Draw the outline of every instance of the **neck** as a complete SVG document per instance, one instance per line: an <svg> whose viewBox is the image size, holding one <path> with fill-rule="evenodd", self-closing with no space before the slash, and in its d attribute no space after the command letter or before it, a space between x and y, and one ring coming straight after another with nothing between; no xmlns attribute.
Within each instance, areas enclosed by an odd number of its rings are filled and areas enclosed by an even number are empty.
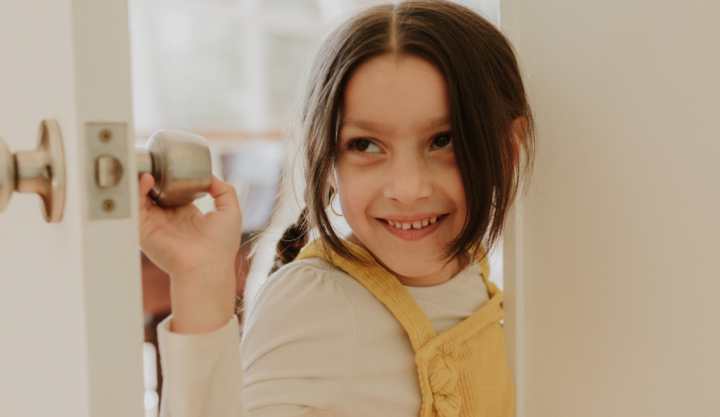
<svg viewBox="0 0 720 417"><path fill-rule="evenodd" d="M469 262L470 256L466 255L467 256L458 257L453 259L439 270L427 275L421 276L403 276L389 269L388 270L395 275L402 284L406 286L419 287L427 287L441 284L450 280L466 267Z"/></svg>

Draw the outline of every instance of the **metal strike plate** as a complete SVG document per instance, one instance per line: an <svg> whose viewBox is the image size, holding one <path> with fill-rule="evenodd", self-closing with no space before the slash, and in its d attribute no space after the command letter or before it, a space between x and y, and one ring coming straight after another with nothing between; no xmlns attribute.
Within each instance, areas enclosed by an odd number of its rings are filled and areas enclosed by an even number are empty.
<svg viewBox="0 0 720 417"><path fill-rule="evenodd" d="M86 135L86 152L87 203L89 220L115 219L130 217L129 156L127 123L86 123L85 127Z"/></svg>

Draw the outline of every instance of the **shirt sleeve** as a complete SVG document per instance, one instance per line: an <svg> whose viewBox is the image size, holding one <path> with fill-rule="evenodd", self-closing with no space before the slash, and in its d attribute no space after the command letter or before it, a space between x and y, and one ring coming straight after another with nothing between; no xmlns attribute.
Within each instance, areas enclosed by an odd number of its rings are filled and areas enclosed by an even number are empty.
<svg viewBox="0 0 720 417"><path fill-rule="evenodd" d="M171 331L172 315L158 325L159 348L164 379L160 412L161 417L245 417L242 399L242 384L243 379L239 348L239 325L237 316L233 317L225 326L212 332L201 334L180 334Z"/></svg>
<svg viewBox="0 0 720 417"><path fill-rule="evenodd" d="M332 409L340 398L349 375L356 341L357 327L354 308L342 286L333 276L342 272L315 267L318 259L292 262L270 277L258 294L247 316L240 348L244 373L244 387L243 394L247 415L254 417L296 417L313 415Z"/></svg>

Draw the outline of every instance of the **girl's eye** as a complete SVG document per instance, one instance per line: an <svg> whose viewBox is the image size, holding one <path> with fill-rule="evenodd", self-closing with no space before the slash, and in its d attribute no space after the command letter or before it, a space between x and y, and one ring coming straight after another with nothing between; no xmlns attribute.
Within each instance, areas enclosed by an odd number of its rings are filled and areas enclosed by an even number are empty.
<svg viewBox="0 0 720 417"><path fill-rule="evenodd" d="M436 149L445 149L453 147L451 135L449 133L445 133L437 136L433 139L432 146Z"/></svg>
<svg viewBox="0 0 720 417"><path fill-rule="evenodd" d="M357 139L350 142L347 146L349 149L365 153L377 153L382 151L380 147L371 141L364 139Z"/></svg>

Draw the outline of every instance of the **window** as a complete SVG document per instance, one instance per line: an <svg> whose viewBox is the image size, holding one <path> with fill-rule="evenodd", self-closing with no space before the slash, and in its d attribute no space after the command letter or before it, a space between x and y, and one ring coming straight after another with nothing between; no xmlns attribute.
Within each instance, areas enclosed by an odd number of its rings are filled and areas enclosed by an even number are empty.
<svg viewBox="0 0 720 417"><path fill-rule="evenodd" d="M309 0L130 0L130 20L131 24L135 129L139 137L146 137L159 128L186 130L201 134L210 139L256 137L278 139L286 113L321 37L334 19L352 6L349 1Z"/></svg>

